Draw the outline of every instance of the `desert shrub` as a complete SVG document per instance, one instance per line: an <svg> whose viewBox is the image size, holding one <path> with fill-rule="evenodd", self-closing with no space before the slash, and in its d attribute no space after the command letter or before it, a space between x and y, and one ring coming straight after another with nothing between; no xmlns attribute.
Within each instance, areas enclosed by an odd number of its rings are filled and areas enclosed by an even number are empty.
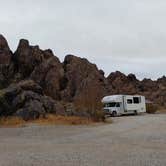
<svg viewBox="0 0 166 166"><path fill-rule="evenodd" d="M154 114L158 109L157 105L153 104L149 103L151 104L146 104L146 112L149 113Z"/></svg>
<svg viewBox="0 0 166 166"><path fill-rule="evenodd" d="M8 116L10 117L0 117L0 127L4 126L15 127L21 126L25 124L25 121L22 119L18 117L12 116Z"/></svg>
<svg viewBox="0 0 166 166"><path fill-rule="evenodd" d="M94 121L105 121L105 115L103 110L103 106L101 102L101 96L100 92L96 89L92 87L88 88L86 88L88 89L83 91L85 92L80 95L82 96L77 97L77 98L74 102L76 112L80 114L81 115L85 115L85 116L90 118Z"/></svg>
<svg viewBox="0 0 166 166"><path fill-rule="evenodd" d="M104 122L105 120L105 115L103 111L102 110L98 110L94 112L91 116L93 121L99 122L102 121Z"/></svg>

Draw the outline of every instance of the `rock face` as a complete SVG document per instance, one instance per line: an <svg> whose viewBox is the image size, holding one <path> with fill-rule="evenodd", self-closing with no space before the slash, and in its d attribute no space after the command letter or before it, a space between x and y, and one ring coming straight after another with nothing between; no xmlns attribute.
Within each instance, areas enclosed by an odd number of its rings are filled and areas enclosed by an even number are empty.
<svg viewBox="0 0 166 166"><path fill-rule="evenodd" d="M42 50L37 46L31 46L27 40L23 39L20 40L17 50L13 54L11 51L5 38L0 34L0 109L0 116L4 116L15 115L20 116L25 120L38 118L40 116L45 116L46 113L55 113L63 115L84 115L89 116L84 112L76 112L74 108L75 103L85 106L85 103L94 107L94 103L100 103L101 98L105 95L118 94L141 94L146 96L146 98L158 104L158 105L166 107L166 77L164 76L155 81L149 79L145 79L141 81L138 80L135 75L131 74L127 76L119 71L111 73L106 79L103 71L98 69L96 65L89 62L87 59L78 57L71 55L66 56L63 63L56 57L50 49Z"/></svg>
<svg viewBox="0 0 166 166"><path fill-rule="evenodd" d="M82 96L86 92L92 92L90 93L95 94L97 93L99 98L100 98L104 95L105 91L105 85L106 81L104 77L104 73L98 70L98 69L95 64L90 63L87 59L81 58L71 55L67 55L65 58L63 65L65 73L62 83L62 90L61 94L62 98L68 101L72 101L77 98Z"/></svg>
<svg viewBox="0 0 166 166"><path fill-rule="evenodd" d="M17 71L21 74L22 78L26 78L27 77L32 73L33 69L41 63L43 62L44 58L44 53L40 50L38 46L30 46L28 41L23 39L21 40L20 41L18 47L15 53L14 54L13 58L16 66Z"/></svg>
<svg viewBox="0 0 166 166"><path fill-rule="evenodd" d="M103 96L105 87L105 80L103 72L99 71L96 66L97 65L92 64L85 59L77 57L72 55L67 55L69 56L66 56L63 64L61 63L57 57L53 56L50 58L46 60L37 67L34 70L31 75L31 79L32 79L40 85L43 89L45 94L49 95L50 96L56 100L62 100L67 102L71 102L76 98L82 94L85 89L89 92L89 89L96 89L100 90L100 97Z"/></svg>
<svg viewBox="0 0 166 166"><path fill-rule="evenodd" d="M11 52L7 42L5 38L1 35L0 36L0 89L6 87L8 84L9 77L11 76L11 72L12 64L11 65L12 52Z"/></svg>
<svg viewBox="0 0 166 166"><path fill-rule="evenodd" d="M45 116L46 113L56 113L56 102L51 98L47 96L43 95L43 92L41 87L33 81L31 80L24 80L26 81L22 81L17 84L13 84L11 85L7 88L0 91L0 106L1 104L0 111L0 116L9 116L14 114L18 116L21 116L24 120L35 119L42 115L43 116Z"/></svg>
<svg viewBox="0 0 166 166"><path fill-rule="evenodd" d="M145 96L146 98L159 105L162 106L166 107L165 101L166 99L166 77L164 76L161 78L155 81L153 81L150 79L144 79L141 81L137 80L135 76L136 75L130 74L127 76L122 73L118 71L113 73L112 73L108 76L107 81L108 79L109 94L140 94Z"/></svg>
<svg viewBox="0 0 166 166"><path fill-rule="evenodd" d="M5 38L1 35L0 36L0 64L9 64L11 60L11 56L12 54L10 50L7 42Z"/></svg>
<svg viewBox="0 0 166 166"><path fill-rule="evenodd" d="M114 94L136 94L137 92L137 86L139 82L134 75L131 74L127 76L124 74L118 71L115 72L110 74L107 79L108 80L109 92L109 93Z"/></svg>
<svg viewBox="0 0 166 166"><path fill-rule="evenodd" d="M64 70L62 65L57 57L53 56L46 60L34 69L34 70L31 75L31 78L41 86L42 86L43 89L45 94L49 96L50 96L56 100L61 100L60 92L61 88L61 80L63 79L64 75Z"/></svg>

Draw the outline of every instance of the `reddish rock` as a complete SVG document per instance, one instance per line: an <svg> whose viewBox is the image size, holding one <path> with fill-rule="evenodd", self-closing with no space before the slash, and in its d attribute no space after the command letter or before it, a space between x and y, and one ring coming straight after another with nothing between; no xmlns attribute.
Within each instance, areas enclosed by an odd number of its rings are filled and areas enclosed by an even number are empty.
<svg viewBox="0 0 166 166"><path fill-rule="evenodd" d="M57 57L54 56L46 60L34 69L34 70L31 75L31 78L41 86L42 86L43 89L45 94L49 96L50 96L56 100L60 100L61 99L60 95L61 85L61 81L64 75L64 70L62 66L62 65Z"/></svg>
<svg viewBox="0 0 166 166"><path fill-rule="evenodd" d="M1 35L0 36L0 64L9 64L11 60L12 52L11 52L7 42L5 38Z"/></svg>
<svg viewBox="0 0 166 166"><path fill-rule="evenodd" d="M67 55L63 63L60 62L50 49L42 51L38 46L31 46L27 40L21 39L14 55L10 50L6 39L0 34L0 88L6 88L1 90L0 99L0 115L11 115L15 112L26 118L35 118L44 113L50 112L65 115L89 115L88 110L92 114L97 110L95 105L100 104L100 100L104 95L119 94L141 94L146 96L146 98L161 106L166 106L165 102L166 100L166 77L164 76L155 81L150 79L138 80L134 74L126 75L118 71L111 73L106 79L103 71L98 69L96 65L89 62L87 59L78 57L71 55ZM69 108L65 107L67 102L73 105ZM82 107L80 112L78 112L78 106ZM71 111L66 112L66 109ZM35 104L37 106L34 110Z"/></svg>
<svg viewBox="0 0 166 166"><path fill-rule="evenodd" d="M166 77L163 77L159 79L156 81L154 81L150 79L144 79L141 81L137 80L135 76L136 75L130 74L127 77L126 75L122 73L117 71L117 72L112 73L108 76L107 81L108 79L109 94L139 94L143 95L148 99L161 106L162 106L166 107L165 100L166 102Z"/></svg>
<svg viewBox="0 0 166 166"><path fill-rule="evenodd" d="M21 117L25 120L35 119L39 117L40 116L45 116L46 113L62 114L60 112L61 110L64 114L64 106L54 100L50 97L45 95L42 93L42 89L38 84L31 80L25 80L15 84L11 84L8 88L1 90L0 91L0 116L7 116L16 115Z"/></svg>
<svg viewBox="0 0 166 166"><path fill-rule="evenodd" d="M32 72L36 66L37 66L41 63L42 63L44 59L44 55L42 51L38 46L30 46L28 40L22 39L21 39L19 43L18 47L15 53L14 54L13 58L16 65L16 67L19 73L21 73L22 77L25 78L29 76Z"/></svg>
<svg viewBox="0 0 166 166"><path fill-rule="evenodd" d="M96 91L98 91L98 96L95 97L97 98L101 98L105 92L105 82L104 73L98 70L97 66L94 64L90 63L87 59L83 58L81 58L71 55L67 55L65 58L64 62L65 78L64 89L61 93L62 95L62 99L64 99L68 101L72 101L72 100L77 98L84 94L84 93L88 91L95 95L96 95ZM95 88L95 92L94 90Z"/></svg>
<svg viewBox="0 0 166 166"><path fill-rule="evenodd" d="M137 80L135 76L130 74L131 75L126 76L126 75L118 71L112 73L107 77L109 90L111 94L136 94L137 92L137 88L136 88L139 81Z"/></svg>
<svg viewBox="0 0 166 166"><path fill-rule="evenodd" d="M54 56L54 55L51 49L48 49L43 51L43 55L45 59L48 59Z"/></svg>

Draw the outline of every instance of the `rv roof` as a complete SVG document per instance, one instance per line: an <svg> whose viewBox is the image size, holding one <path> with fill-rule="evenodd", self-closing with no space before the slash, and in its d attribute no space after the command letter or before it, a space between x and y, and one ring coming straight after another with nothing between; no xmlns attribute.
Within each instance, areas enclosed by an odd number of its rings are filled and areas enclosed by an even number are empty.
<svg viewBox="0 0 166 166"><path fill-rule="evenodd" d="M114 102L122 102L123 99L121 98L124 96L141 96L139 95L126 95L118 94L120 95L115 95L105 96L102 100L103 103Z"/></svg>
<svg viewBox="0 0 166 166"><path fill-rule="evenodd" d="M105 96L102 100L103 103L112 102L110 101L115 102L122 102L122 96L124 95L113 95L109 96Z"/></svg>

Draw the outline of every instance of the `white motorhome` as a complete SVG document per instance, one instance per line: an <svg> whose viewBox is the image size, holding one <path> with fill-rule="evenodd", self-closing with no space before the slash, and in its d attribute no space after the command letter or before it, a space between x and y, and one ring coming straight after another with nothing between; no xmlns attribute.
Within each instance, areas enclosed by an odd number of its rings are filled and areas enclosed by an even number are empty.
<svg viewBox="0 0 166 166"><path fill-rule="evenodd" d="M114 116L128 114L135 114L142 113L146 112L145 98L144 96L136 95L112 95L110 96L105 96L102 100L103 105L104 103L104 109L105 113Z"/></svg>

